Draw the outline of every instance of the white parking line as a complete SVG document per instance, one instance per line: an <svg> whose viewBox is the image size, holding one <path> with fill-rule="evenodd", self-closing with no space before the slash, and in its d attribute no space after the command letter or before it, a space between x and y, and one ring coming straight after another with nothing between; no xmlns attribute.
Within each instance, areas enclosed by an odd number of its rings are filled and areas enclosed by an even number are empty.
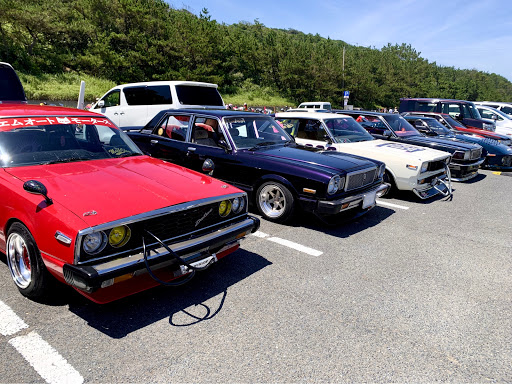
<svg viewBox="0 0 512 384"><path fill-rule="evenodd" d="M394 208L400 209L407 210L410 208L406 206L403 206L386 202L385 202L381 200L376 200L376 202L378 205L385 206L389 207Z"/></svg>
<svg viewBox="0 0 512 384"><path fill-rule="evenodd" d="M323 254L323 252L310 248L294 242L277 237L268 237L271 235L258 231L257 231L251 235L261 238L265 238L265 239L288 247L310 255L315 256L319 256Z"/></svg>
<svg viewBox="0 0 512 384"><path fill-rule="evenodd" d="M27 335L13 338L9 342L30 364L44 380L51 384L81 384L84 380L82 376L55 350L35 332L32 332Z"/></svg>
<svg viewBox="0 0 512 384"><path fill-rule="evenodd" d="M271 237L267 239L267 240L280 244L299 251L313 256L317 256L317 257L323 254L323 252L304 246L294 242L276 237Z"/></svg>
<svg viewBox="0 0 512 384"><path fill-rule="evenodd" d="M0 333L4 336L9 336L14 334L25 328L28 328L28 325L19 317L7 305L0 301Z"/></svg>

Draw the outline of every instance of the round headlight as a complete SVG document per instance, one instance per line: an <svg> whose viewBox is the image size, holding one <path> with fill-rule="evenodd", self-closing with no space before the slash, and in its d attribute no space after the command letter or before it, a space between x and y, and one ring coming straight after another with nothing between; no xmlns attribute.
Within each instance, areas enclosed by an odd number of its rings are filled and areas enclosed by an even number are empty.
<svg viewBox="0 0 512 384"><path fill-rule="evenodd" d="M327 192L329 194L333 194L337 192L340 188L341 180L340 176L336 175L331 178L328 185Z"/></svg>
<svg viewBox="0 0 512 384"><path fill-rule="evenodd" d="M228 216L231 211L232 206L231 202L227 200L224 200L220 202L219 207L219 215L222 217L224 217Z"/></svg>
<svg viewBox="0 0 512 384"><path fill-rule="evenodd" d="M428 168L429 162L423 162L420 169L420 173L424 173L428 171Z"/></svg>
<svg viewBox="0 0 512 384"><path fill-rule="evenodd" d="M106 236L104 232L95 232L85 236L83 242L83 248L85 252L92 255L101 252L105 248L106 244Z"/></svg>
<svg viewBox="0 0 512 384"><path fill-rule="evenodd" d="M112 229L109 234L108 239L110 245L115 248L124 246L129 240L131 237L131 231L128 226L122 225L124 226L119 226Z"/></svg>
<svg viewBox="0 0 512 384"><path fill-rule="evenodd" d="M232 209L234 213L238 213L240 206L240 199L237 197L232 200Z"/></svg>

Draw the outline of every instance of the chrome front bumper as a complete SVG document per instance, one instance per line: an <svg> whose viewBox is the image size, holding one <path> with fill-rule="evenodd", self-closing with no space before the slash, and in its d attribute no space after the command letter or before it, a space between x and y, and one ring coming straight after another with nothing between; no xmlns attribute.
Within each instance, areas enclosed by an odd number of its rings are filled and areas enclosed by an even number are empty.
<svg viewBox="0 0 512 384"><path fill-rule="evenodd" d="M198 261L221 252L238 244L239 240L245 236L258 230L260 223L258 218L250 216L244 220L219 229L213 232L198 236L191 239L175 243L165 244L176 254L181 258L190 263ZM128 274L137 274L145 272L146 268L143 251L133 255L92 265L84 265L64 264L63 269L65 281L72 286L90 293L102 287L108 286L113 279ZM177 263L175 259L169 257L169 252L163 247L151 248L150 253L147 257L148 264L155 270Z"/></svg>
<svg viewBox="0 0 512 384"><path fill-rule="evenodd" d="M330 201L319 201L316 213L320 215L332 215L355 208L369 209L375 206L375 199L384 195L390 190L390 184L384 183L370 190L354 195L346 197L342 199Z"/></svg>

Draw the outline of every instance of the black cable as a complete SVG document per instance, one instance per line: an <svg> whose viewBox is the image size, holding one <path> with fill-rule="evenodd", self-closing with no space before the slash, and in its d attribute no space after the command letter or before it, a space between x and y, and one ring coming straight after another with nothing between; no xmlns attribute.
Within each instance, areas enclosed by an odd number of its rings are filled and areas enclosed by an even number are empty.
<svg viewBox="0 0 512 384"><path fill-rule="evenodd" d="M208 268L209 264L204 267L196 267L191 265L178 256L172 249L165 244L156 236L149 231L145 230L146 233L152 237L169 252L169 255L177 261L181 265L188 267L191 271L189 277L178 282L166 282L158 278L152 271L147 260L146 247L144 235L142 236L143 246L143 255L146 268L151 277L156 281L161 284L167 286L177 286L182 285L189 282L195 275L196 271L204 270Z"/></svg>

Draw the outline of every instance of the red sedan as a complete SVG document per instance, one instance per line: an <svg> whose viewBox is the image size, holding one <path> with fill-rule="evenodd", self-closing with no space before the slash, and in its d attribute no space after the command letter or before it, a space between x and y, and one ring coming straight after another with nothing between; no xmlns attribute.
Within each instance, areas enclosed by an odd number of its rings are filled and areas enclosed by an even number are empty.
<svg viewBox="0 0 512 384"><path fill-rule="evenodd" d="M70 285L94 302L105 303L160 284L177 284L189 280L195 273L237 249L241 238L259 228L259 220L247 215L247 194L234 187L205 175L143 155L135 144L109 120L101 115L81 110L20 104L2 104L0 108L0 197L0 251L4 253L14 282L22 294L33 299L39 299L52 293L55 279Z"/></svg>

